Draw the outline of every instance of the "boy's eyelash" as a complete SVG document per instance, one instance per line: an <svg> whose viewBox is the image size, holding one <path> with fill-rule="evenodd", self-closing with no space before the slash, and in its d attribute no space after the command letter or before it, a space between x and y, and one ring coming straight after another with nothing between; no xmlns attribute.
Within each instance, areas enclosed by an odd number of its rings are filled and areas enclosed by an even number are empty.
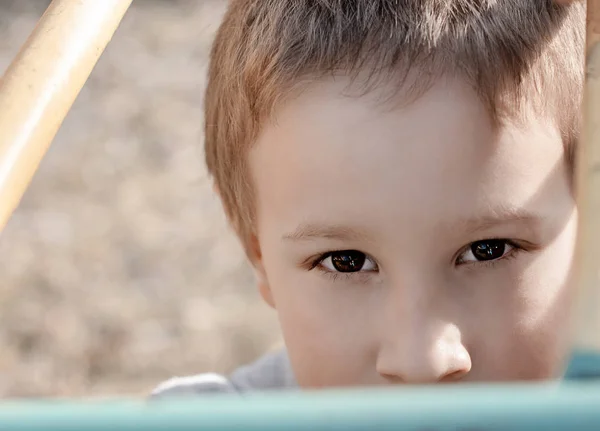
<svg viewBox="0 0 600 431"><path fill-rule="evenodd" d="M308 271L316 270L330 278L333 281L347 280L355 281L359 278L365 281L374 274L371 272L363 272L363 271L347 273L339 272L332 272L321 267L320 265L325 259L340 251L336 250L320 254L316 257L309 260L304 265ZM487 240L500 240L514 248L509 253L502 257L494 260L463 263L456 266L462 266L476 268L490 268L506 262L513 259L522 252L527 251L527 248L514 241L498 238L491 238ZM480 241L475 241L470 243L467 247L469 247L473 244ZM460 252L464 252L465 248Z"/></svg>
<svg viewBox="0 0 600 431"><path fill-rule="evenodd" d="M356 283L365 283L373 276L374 272L363 272L365 271L347 273L339 272L334 272L327 270L323 268L317 264L313 269L315 269L325 276L330 278L333 282L340 281L344 281Z"/></svg>
<svg viewBox="0 0 600 431"><path fill-rule="evenodd" d="M506 262L506 261L514 259L519 254L528 250L526 247L520 244L515 241L502 238L489 238L482 241L502 241L514 248L506 255L494 260L487 261L467 262L455 265L459 267L466 266L464 267L488 268L493 267ZM467 246L462 249L459 254L461 254L474 244L481 241L474 241ZM454 258L455 263L457 258ZM535 248L533 245L531 248Z"/></svg>
<svg viewBox="0 0 600 431"><path fill-rule="evenodd" d="M340 250L335 250L320 254L320 255L315 258L311 259L307 262L307 268L309 271L316 270L328 277L333 281L349 281L361 283L361 282L365 282L374 274L371 272L362 272L364 271L346 273L340 272L334 272L327 270L320 266L321 263L329 257L336 253L340 253Z"/></svg>
<svg viewBox="0 0 600 431"><path fill-rule="evenodd" d="M480 268L482 267L489 268L493 267L506 262L515 258L519 254L525 250L523 248L516 245L510 244L508 241L507 243L514 247L509 253L504 256L494 260L488 261L468 262L462 264L458 266L476 266Z"/></svg>
<svg viewBox="0 0 600 431"><path fill-rule="evenodd" d="M360 277L360 274L365 274L363 273L358 273L360 272L353 273L349 273L333 272L325 270L318 266L316 268L319 272L328 277L333 281L340 281L341 277L342 281L356 280L356 277Z"/></svg>
<svg viewBox="0 0 600 431"><path fill-rule="evenodd" d="M334 252L328 252L320 255L315 258L311 259L308 263L309 263L308 268L309 271L313 270L319 267L320 263L322 262Z"/></svg>

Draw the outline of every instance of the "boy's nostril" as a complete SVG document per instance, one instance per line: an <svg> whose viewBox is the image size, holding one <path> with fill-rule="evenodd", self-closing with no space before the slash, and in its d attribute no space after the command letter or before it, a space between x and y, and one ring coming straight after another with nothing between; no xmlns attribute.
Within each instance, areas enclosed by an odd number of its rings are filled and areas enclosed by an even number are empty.
<svg viewBox="0 0 600 431"><path fill-rule="evenodd" d="M445 375L440 381L440 383L449 383L458 381L468 374L468 370L458 370Z"/></svg>

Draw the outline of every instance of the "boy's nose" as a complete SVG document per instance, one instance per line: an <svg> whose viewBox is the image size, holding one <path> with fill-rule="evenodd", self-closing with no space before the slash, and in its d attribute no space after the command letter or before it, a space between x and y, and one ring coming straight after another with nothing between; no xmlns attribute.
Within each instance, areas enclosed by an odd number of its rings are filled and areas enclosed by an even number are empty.
<svg viewBox="0 0 600 431"><path fill-rule="evenodd" d="M451 382L460 380L471 371L471 358L466 348L462 343L459 330L456 326L449 324L423 331L424 328L414 330L405 337L400 336L396 339L382 345L378 355L376 366L377 372L387 380L393 383L416 384L425 384Z"/></svg>

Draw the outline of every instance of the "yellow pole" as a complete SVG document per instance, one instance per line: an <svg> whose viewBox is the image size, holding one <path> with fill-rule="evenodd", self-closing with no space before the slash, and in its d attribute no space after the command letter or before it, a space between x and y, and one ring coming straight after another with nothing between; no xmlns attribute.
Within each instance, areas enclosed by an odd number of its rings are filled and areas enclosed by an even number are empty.
<svg viewBox="0 0 600 431"><path fill-rule="evenodd" d="M583 115L584 119L583 139L580 144L577 165L577 194L579 213L579 232L574 272L577 291L574 314L574 351L600 355L600 0L588 0L586 85L585 83ZM600 369L593 373L600 373Z"/></svg>
<svg viewBox="0 0 600 431"><path fill-rule="evenodd" d="M50 5L0 82L0 230L3 229L11 214L18 205L38 166L80 91L91 73L100 56L109 42L133 0L54 0Z"/></svg>

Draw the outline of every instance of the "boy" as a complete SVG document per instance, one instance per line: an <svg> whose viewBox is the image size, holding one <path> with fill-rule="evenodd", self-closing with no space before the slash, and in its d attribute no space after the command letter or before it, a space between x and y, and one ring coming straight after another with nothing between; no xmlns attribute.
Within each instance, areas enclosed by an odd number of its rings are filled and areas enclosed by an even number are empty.
<svg viewBox="0 0 600 431"><path fill-rule="evenodd" d="M256 271L261 295L278 312L287 350L268 356L230 376L203 375L166 382L155 391L156 396L300 387L313 388L371 385L550 379L560 375L568 348L569 277L575 239L577 213L572 193L573 155L579 132L579 110L583 78L585 10L583 4L564 5L543 0L233 0L213 47L206 102L206 159L229 220L237 232Z"/></svg>

